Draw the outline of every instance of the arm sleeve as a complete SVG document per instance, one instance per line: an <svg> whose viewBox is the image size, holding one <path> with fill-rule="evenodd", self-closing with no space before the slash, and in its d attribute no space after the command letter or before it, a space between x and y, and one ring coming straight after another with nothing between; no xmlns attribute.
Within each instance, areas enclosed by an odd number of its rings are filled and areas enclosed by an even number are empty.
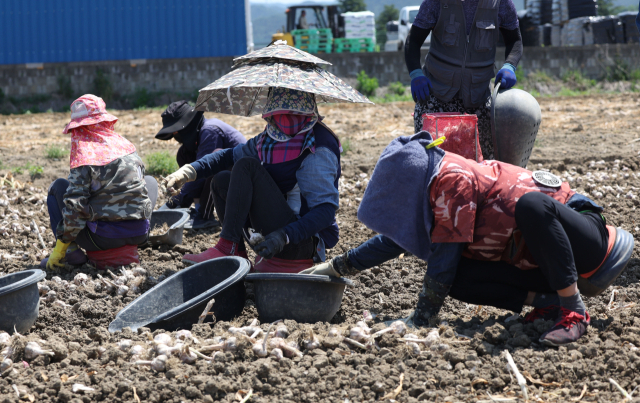
<svg viewBox="0 0 640 403"><path fill-rule="evenodd" d="M405 251L392 240L384 235L377 235L355 248L348 251L348 256L351 266L358 270L370 269L383 263L396 258Z"/></svg>
<svg viewBox="0 0 640 403"><path fill-rule="evenodd" d="M509 30L501 27L500 30L503 36L505 44L505 63L510 63L515 69L517 66L523 53L523 46L521 34L519 27L517 27L513 30Z"/></svg>
<svg viewBox="0 0 640 403"><path fill-rule="evenodd" d="M438 180L432 187L430 194L430 200L434 218L434 224L432 229L431 238L433 243L472 243L474 234L477 203L478 186L473 175L462 172L455 172L439 176Z"/></svg>
<svg viewBox="0 0 640 403"><path fill-rule="evenodd" d="M233 166L234 162L234 149L223 149L205 156L190 164L195 170L197 174L197 180L207 178Z"/></svg>
<svg viewBox="0 0 640 403"><path fill-rule="evenodd" d="M405 62L409 73L421 69L421 47L431 31L431 28L427 29L421 28L414 24L411 28L410 32L406 39L404 51L405 57Z"/></svg>
<svg viewBox="0 0 640 403"><path fill-rule="evenodd" d="M339 193L334 184L338 174L338 160L334 153L327 148L319 147L315 153L307 156L296 173L301 194L306 200L309 212L297 221L286 226L285 230L291 243L297 243L317 233L321 230L330 226L335 218L335 212L339 206Z"/></svg>
<svg viewBox="0 0 640 403"><path fill-rule="evenodd" d="M197 149L196 160L203 158L218 148L224 148L224 134L221 129L215 126L208 126L204 125L200 132L198 148ZM205 184L206 178L202 178L192 182L186 183L182 188L180 194L182 207L186 207L190 206L194 198L199 198L202 193L203 188Z"/></svg>
<svg viewBox="0 0 640 403"><path fill-rule="evenodd" d="M442 284L449 286L453 284L458 265L462 256L462 253L466 247L466 243L434 243L431 249L432 253L429 259L427 269L427 275L434 280Z"/></svg>
<svg viewBox="0 0 640 403"><path fill-rule="evenodd" d="M92 210L89 204L91 179L91 169L87 166L82 166L71 170L68 178L69 184L63 198L64 202L63 215L63 219L57 229L57 238L66 243L74 241L80 231L84 229L87 221L91 219L92 215Z"/></svg>

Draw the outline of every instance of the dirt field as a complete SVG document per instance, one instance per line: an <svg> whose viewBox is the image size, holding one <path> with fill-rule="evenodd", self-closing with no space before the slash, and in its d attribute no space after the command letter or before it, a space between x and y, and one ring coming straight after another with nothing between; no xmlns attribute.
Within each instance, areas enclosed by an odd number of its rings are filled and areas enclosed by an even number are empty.
<svg viewBox="0 0 640 403"><path fill-rule="evenodd" d="M298 341L302 347L311 328L320 339L320 349L302 349L302 358L258 358L241 336L236 351L219 352L211 361L200 358L190 365L174 355L160 372L130 362L155 357L149 334L126 332L109 334L106 328L118 312L138 295L131 282L129 293L121 295L98 282L97 271L85 265L47 274L39 318L29 334L13 337L8 351L0 336L0 362L7 355L14 363L0 364L0 402L35 401L85 402L240 401L251 388L253 402L289 401L353 402L379 400L457 402L524 401L520 388L507 369L503 351L510 351L520 371L526 376L529 400L542 402L589 401L622 401L625 396L608 381L614 379L629 393L640 385L640 306L634 304L639 295L640 262L637 245L632 261L613 288L618 292L610 305L611 289L599 297L585 300L593 321L588 334L575 344L556 349L541 347L536 340L552 323L540 321L525 325L514 313L447 300L437 340L429 347L422 345L420 354L390 333L378 339L380 349L363 350L342 340L368 310L377 316L367 324L377 331L385 326L379 321L405 316L415 304L427 264L412 257L399 258L352 278L357 285L346 292L341 309L331 322L306 325L285 321L290 334L285 341ZM640 95L631 94L575 98L542 98L543 122L529 168L546 168L570 181L575 190L589 194L605 205L608 223L622 227L637 236L640 227L636 222L640 185ZM44 166L44 175L31 183L27 171L14 177L25 188L14 190L8 177L0 191L0 275L35 267L45 254L30 224L33 219L50 251L54 243L44 202L49 182L68 175L68 161L51 161L44 158L45 146L52 144L68 147L68 137L61 133L69 115L65 113L0 116L0 178L13 168L29 163ZM364 187L382 149L393 137L412 133L412 104L404 103L368 107L355 105L320 106L326 122L343 139L349 139L351 148L342 159L341 207L338 213L342 241L328 255L333 256L361 243L374 234L357 221L356 212ZM184 252L198 253L215 244L219 231L185 231L184 244L171 249L164 247L141 250L141 266L147 271L138 291L146 291L161 278L182 269L181 257ZM113 111L120 119L116 129L134 143L142 156L161 149L176 150L177 144L152 139L160 126L160 111ZM229 338L228 326L247 326L258 315L252 300L248 298L243 314L232 323L195 325L191 330L202 346L215 337ZM249 136L259 133L265 125L261 119L217 115ZM54 353L31 358L25 351L26 341L34 341ZM73 280L79 272L88 274L87 282ZM413 333L426 338L430 328ZM199 346L187 338L185 343L198 350ZM81 391L76 383L92 389ZM328 333L335 326L339 334ZM183 351L185 361L193 359ZM137 348L144 351L132 357Z"/></svg>

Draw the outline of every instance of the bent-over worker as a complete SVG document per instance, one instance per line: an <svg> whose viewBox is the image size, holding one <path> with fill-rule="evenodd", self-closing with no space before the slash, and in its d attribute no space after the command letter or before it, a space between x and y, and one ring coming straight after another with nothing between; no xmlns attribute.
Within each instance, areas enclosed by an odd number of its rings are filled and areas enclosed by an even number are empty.
<svg viewBox="0 0 640 403"><path fill-rule="evenodd" d="M161 140L169 140L173 138L181 144L176 157L179 167L196 161L201 158L218 150L233 148L238 145L246 143L246 139L238 130L218 119L205 119L202 111L197 111L185 101L172 102L161 115L164 127L154 136ZM213 216L214 206L214 201L210 191L212 177L208 177L186 184L178 195L171 197L165 205L169 208L187 208L195 204L195 214L191 228L196 229L203 229L220 225Z"/></svg>
<svg viewBox="0 0 640 403"><path fill-rule="evenodd" d="M577 287L578 276L589 278L601 267L627 263L616 248L628 247L615 240L617 233L628 235L624 230L606 225L602 208L588 198L571 190L567 183L558 181L555 187L534 180L532 173L523 168L496 161L475 162L437 148L425 149L432 142L429 134L423 131L411 137L401 137L391 142L378 161L358 211L358 218L371 229L381 234L329 262L304 271L303 274L350 275L397 257L406 250L429 263L417 305L407 322L416 326L427 326L440 310L447 295L468 303L493 306L519 313L525 304L536 307L524 320L531 321L540 317L555 321L555 325L540 337L540 342L549 345L561 345L575 341L586 332L590 319Z"/></svg>

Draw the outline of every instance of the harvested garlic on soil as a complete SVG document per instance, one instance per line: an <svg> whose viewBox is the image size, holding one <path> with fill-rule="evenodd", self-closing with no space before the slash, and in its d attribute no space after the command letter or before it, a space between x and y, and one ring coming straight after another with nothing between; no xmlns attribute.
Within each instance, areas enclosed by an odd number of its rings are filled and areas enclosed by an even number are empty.
<svg viewBox="0 0 640 403"><path fill-rule="evenodd" d="M130 349L131 345L132 345L132 341L128 339L123 339L125 340L122 340L117 343L118 347L121 351L125 352Z"/></svg>
<svg viewBox="0 0 640 403"><path fill-rule="evenodd" d="M186 347L185 347L180 355L180 360L184 363L188 364L192 364L196 362L197 358L196 354L190 350L188 346Z"/></svg>
<svg viewBox="0 0 640 403"><path fill-rule="evenodd" d="M171 336L169 334L165 333L160 333L155 336L154 336L153 340L157 343L159 343L164 344L168 346L173 345L173 340Z"/></svg>
<svg viewBox="0 0 640 403"><path fill-rule="evenodd" d="M273 337L269 342L269 344L272 349L274 348L278 348L282 350L282 351L286 351L291 353L299 357L302 357L303 355L300 351L293 347L287 344L284 340L284 339L277 337Z"/></svg>
<svg viewBox="0 0 640 403"><path fill-rule="evenodd" d="M140 267L135 267L132 271L134 275L134 276L141 277L146 276L147 272L144 268Z"/></svg>
<svg viewBox="0 0 640 403"><path fill-rule="evenodd" d="M9 334L5 332L0 332L0 344L6 344L10 342L11 338Z"/></svg>
<svg viewBox="0 0 640 403"><path fill-rule="evenodd" d="M363 342L368 341L370 337L368 333L358 326L354 327L350 330L350 332L349 337L354 340L361 342Z"/></svg>
<svg viewBox="0 0 640 403"><path fill-rule="evenodd" d="M271 351L270 355L274 357L275 359L279 361L282 359L283 359L283 351L279 348L273 348Z"/></svg>
<svg viewBox="0 0 640 403"><path fill-rule="evenodd" d="M27 360L34 359L41 355L46 355L53 356L56 354L52 351L42 349L38 343L34 342L27 342L24 352L24 356Z"/></svg>
<svg viewBox="0 0 640 403"><path fill-rule="evenodd" d="M60 300L56 300L53 302L53 306L58 306L64 308L68 308L72 307L71 305L67 304L64 302Z"/></svg>
<svg viewBox="0 0 640 403"><path fill-rule="evenodd" d="M73 281L75 285L80 286L86 284L89 279L87 275L83 273L80 273L75 276Z"/></svg>
<svg viewBox="0 0 640 403"><path fill-rule="evenodd" d="M125 296L129 291L129 287L125 285L119 285L116 291L117 295L121 296Z"/></svg>
<svg viewBox="0 0 640 403"><path fill-rule="evenodd" d="M372 334L375 339L383 334L391 332L395 334L397 334L401 336L405 334L407 330L406 324L404 322L400 321L394 321L389 327Z"/></svg>
<svg viewBox="0 0 640 403"><path fill-rule="evenodd" d="M314 330L309 330L308 337L304 340L303 341L303 345L306 351L307 350L312 350L320 347L320 343L317 337L313 331Z"/></svg>
<svg viewBox="0 0 640 403"><path fill-rule="evenodd" d="M193 338L191 331L187 330L180 330L175 333L176 340L177 339L185 341Z"/></svg>
<svg viewBox="0 0 640 403"><path fill-rule="evenodd" d="M144 354L145 350L145 348L141 345L135 345L131 347L130 351L129 351L132 356L140 356Z"/></svg>
<svg viewBox="0 0 640 403"><path fill-rule="evenodd" d="M162 372L164 371L166 367L166 363L168 359L169 358L165 355L160 355L156 357L151 361L145 361L141 360L134 363L134 365L148 365L154 370L158 372Z"/></svg>

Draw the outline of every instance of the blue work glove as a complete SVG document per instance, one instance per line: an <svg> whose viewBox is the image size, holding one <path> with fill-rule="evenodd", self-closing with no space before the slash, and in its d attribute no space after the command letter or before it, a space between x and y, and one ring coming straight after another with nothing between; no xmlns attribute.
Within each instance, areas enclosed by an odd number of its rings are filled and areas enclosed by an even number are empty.
<svg viewBox="0 0 640 403"><path fill-rule="evenodd" d="M416 69L410 73L411 81L411 91L414 102L426 102L429 97L431 84L429 80L420 69Z"/></svg>
<svg viewBox="0 0 640 403"><path fill-rule="evenodd" d="M281 228L266 235L264 241L252 248L256 253L264 258L269 259L273 258L274 256L282 251L287 243L287 236L285 230Z"/></svg>
<svg viewBox="0 0 640 403"><path fill-rule="evenodd" d="M508 63L505 63L502 68L497 74L495 79L495 83L500 82L501 86L499 87L502 89L508 89L513 87L517 83L517 79L515 73L515 67Z"/></svg>

